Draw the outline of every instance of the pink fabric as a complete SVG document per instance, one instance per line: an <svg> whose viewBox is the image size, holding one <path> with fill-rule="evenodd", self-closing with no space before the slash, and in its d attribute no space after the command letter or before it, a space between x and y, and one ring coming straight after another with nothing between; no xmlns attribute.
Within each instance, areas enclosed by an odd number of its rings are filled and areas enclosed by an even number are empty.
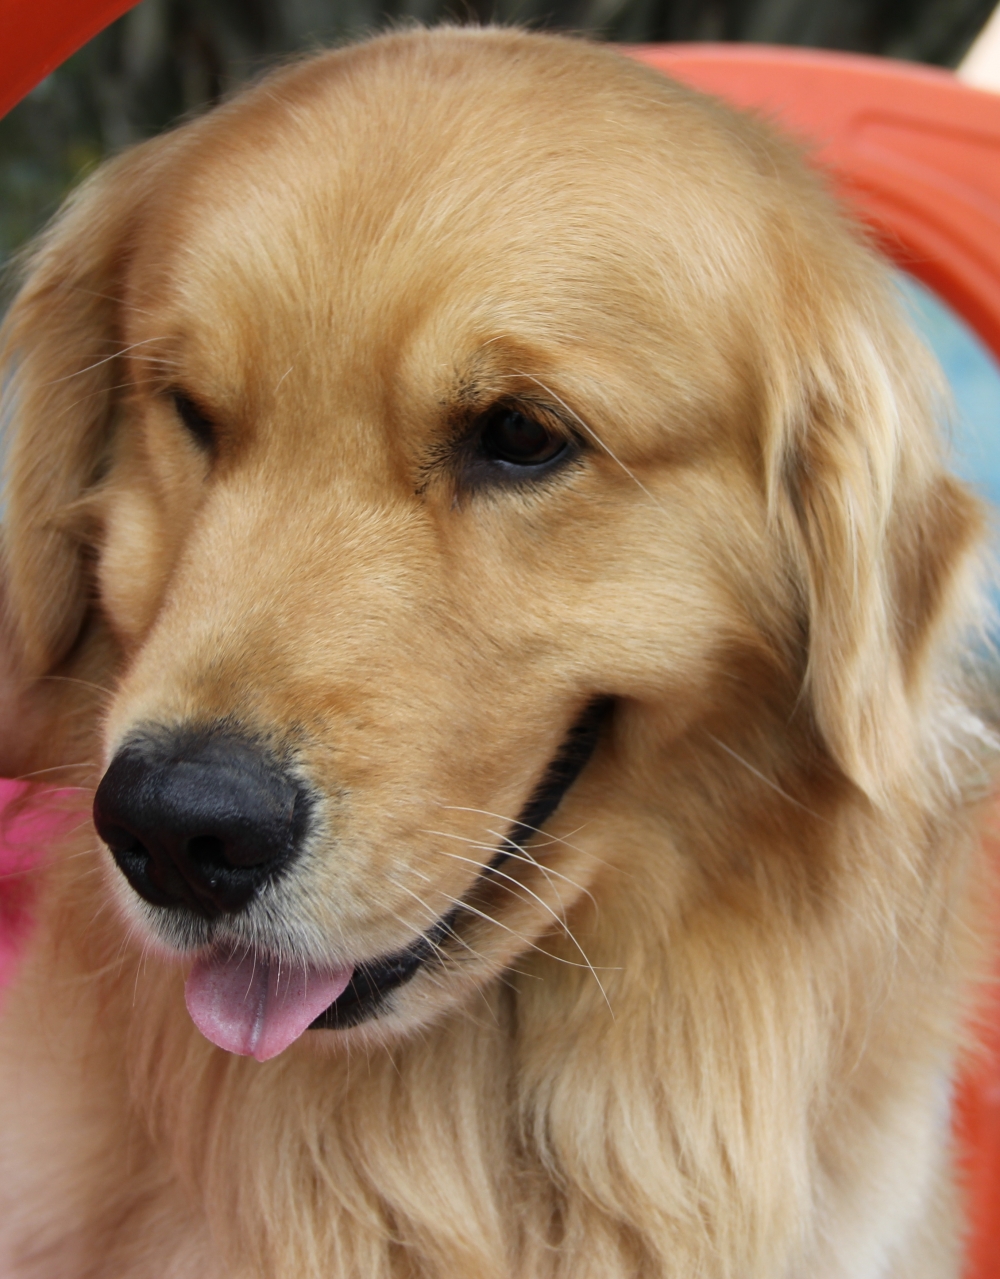
<svg viewBox="0 0 1000 1279"><path fill-rule="evenodd" d="M0 779L0 993L12 977L25 940L31 928L35 877L32 873L53 837L66 826L66 812L58 805L59 793L50 791L36 803L27 802L29 787L26 783Z"/></svg>

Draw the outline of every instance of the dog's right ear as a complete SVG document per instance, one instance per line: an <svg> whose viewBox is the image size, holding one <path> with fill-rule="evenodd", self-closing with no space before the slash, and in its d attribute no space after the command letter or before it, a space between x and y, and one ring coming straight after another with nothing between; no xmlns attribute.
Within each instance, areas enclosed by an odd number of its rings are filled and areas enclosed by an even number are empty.
<svg viewBox="0 0 1000 1279"><path fill-rule="evenodd" d="M37 680L25 679L16 632L7 602L2 570L2 555L0 555L0 778L18 777L31 769L37 756L37 747L44 733L45 708L44 697Z"/></svg>
<svg viewBox="0 0 1000 1279"><path fill-rule="evenodd" d="M4 562L8 625L13 628L23 675L30 678L50 671L65 656L79 632L87 602L79 542L67 525L66 513L94 481L105 444L121 349L119 292L134 220L149 187L148 143L109 163L79 188L22 262L23 282L0 331L0 374L4 392L5 462Z"/></svg>
<svg viewBox="0 0 1000 1279"><path fill-rule="evenodd" d="M138 147L107 164L81 186L22 261L22 284L0 331L0 380L5 452L2 563L0 570L3 604L0 664L0 710L9 712L0 731L0 773L6 772L4 735L14 734L22 743L31 730L31 684L60 666L75 644L88 609L89 586L85 569L85 549L70 517L73 509L98 477L120 378L120 290L136 222L149 200L161 159L174 139L169 135Z"/></svg>

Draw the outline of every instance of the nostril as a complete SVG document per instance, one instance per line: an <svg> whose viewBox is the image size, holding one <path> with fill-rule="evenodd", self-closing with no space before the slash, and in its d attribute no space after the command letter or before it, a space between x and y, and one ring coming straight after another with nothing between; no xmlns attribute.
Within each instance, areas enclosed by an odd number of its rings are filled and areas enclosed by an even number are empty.
<svg viewBox="0 0 1000 1279"><path fill-rule="evenodd" d="M104 827L101 832L103 838L108 845L119 868L136 891L150 902L159 905L172 905L178 900L181 889L180 880L168 865L154 858L146 844L129 831L116 827Z"/></svg>
<svg viewBox="0 0 1000 1279"><path fill-rule="evenodd" d="M150 857L148 850L138 841L133 841L132 847L112 846L111 850L117 864L121 870L133 884L139 881L148 883L153 881L155 868Z"/></svg>
<svg viewBox="0 0 1000 1279"><path fill-rule="evenodd" d="M149 857L148 849L135 835L130 832L118 827L111 826L103 828L102 837L116 857Z"/></svg>
<svg viewBox="0 0 1000 1279"><path fill-rule="evenodd" d="M193 862L205 868L218 869L232 869L232 860L227 856L225 844L222 839L214 836L197 836L188 840L186 846L187 857Z"/></svg>

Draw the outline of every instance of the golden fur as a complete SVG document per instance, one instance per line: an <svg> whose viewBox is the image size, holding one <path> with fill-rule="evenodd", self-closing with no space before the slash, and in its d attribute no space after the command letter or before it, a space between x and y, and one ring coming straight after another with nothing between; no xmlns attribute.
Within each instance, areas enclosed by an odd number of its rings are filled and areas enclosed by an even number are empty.
<svg viewBox="0 0 1000 1279"><path fill-rule="evenodd" d="M225 719L289 750L322 796L323 839L290 879L270 942L313 961L350 962L401 948L467 893L588 698L616 699L594 757L539 836L460 920L457 940L395 995L390 1013L348 1031L311 1032L267 1064L228 1055L201 1038L183 1007L184 941L133 893L86 825L50 861L32 952L5 1004L0 1051L0 1270L6 1279L460 1279L944 1279L959 1268L948 1111L983 891L970 810L989 750L964 688L967 636L982 614L975 573L984 517L943 466L930 361L902 322L887 274L790 149L763 127L596 46L510 30L397 33L283 69L229 104L109 163L84 185L34 249L6 325L11 430L5 524L5 769L80 785L86 806L108 760L136 723ZM577 438L575 462L537 484L466 483L447 442L498 401ZM212 419L215 447L201 448L177 416L177 387Z"/></svg>

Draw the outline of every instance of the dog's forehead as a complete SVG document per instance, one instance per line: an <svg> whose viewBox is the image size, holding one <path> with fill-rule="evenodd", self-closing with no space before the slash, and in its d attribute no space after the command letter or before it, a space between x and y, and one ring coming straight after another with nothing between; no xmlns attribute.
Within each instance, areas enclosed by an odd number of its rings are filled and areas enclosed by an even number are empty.
<svg viewBox="0 0 1000 1279"><path fill-rule="evenodd" d="M710 156L731 144L690 98L602 51L556 47L568 64L558 76L528 41L530 56L511 59L502 38L485 41L450 32L454 40L429 40L426 56L369 66L362 52L319 59L278 82L276 91L235 102L193 134L164 176L158 216L166 232L139 266L141 305L162 294L186 326L202 327L221 357L229 343L248 354L247 332L256 334L252 359L289 367L305 332L326 350L331 368L359 352L384 371L414 332L432 329L466 345L505 336L593 342L595 313L608 334L649 327L655 316L666 318L664 289L680 309L705 255L688 252L731 201L712 201L710 187L719 181ZM738 274L729 252L729 278Z"/></svg>

